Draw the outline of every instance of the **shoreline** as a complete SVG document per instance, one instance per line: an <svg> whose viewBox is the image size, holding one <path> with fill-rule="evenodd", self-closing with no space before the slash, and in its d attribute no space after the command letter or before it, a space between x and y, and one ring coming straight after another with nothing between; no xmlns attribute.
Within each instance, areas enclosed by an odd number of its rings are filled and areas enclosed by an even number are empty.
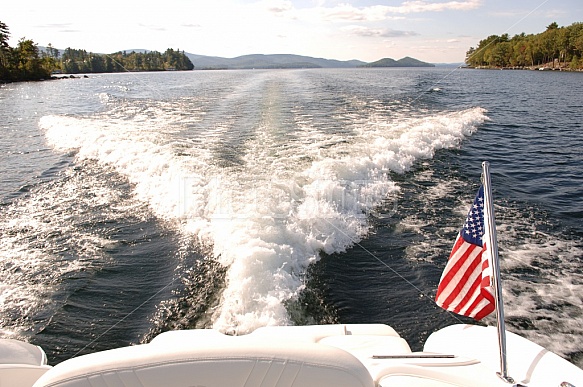
<svg viewBox="0 0 583 387"><path fill-rule="evenodd" d="M76 76L72 74L70 75L56 76L52 76L48 78L34 79L11 80L0 80L0 85L5 85L14 83L27 82L40 82L56 80L67 79L74 79L89 78L89 76L87 75L80 75Z"/></svg>
<svg viewBox="0 0 583 387"><path fill-rule="evenodd" d="M504 66L505 67L497 66L470 66L464 65L466 66L460 66L460 68L465 69L493 70L516 70L539 71L548 71L571 72L583 72L583 69L574 69L567 67L554 67L546 65L528 66L516 66L512 67Z"/></svg>
<svg viewBox="0 0 583 387"><path fill-rule="evenodd" d="M518 71L516 70L530 71L547 71L570 72L583 73L583 69L573 69L566 67L554 67L540 65L538 66L529 66L525 67L521 66L510 67L488 66L474 66L462 65L456 67L460 69L485 70L511 70ZM78 79L89 78L88 74L92 75L97 74L104 74L125 73L123 72L105 72L99 73L86 73L82 75L70 74L63 73L62 75L54 74L50 78L14 80L0 80L0 85L6 85L14 83L27 82L38 82L68 79ZM237 69L219 68L199 68L191 70L184 70L187 71L193 71L200 70L198 71L223 70L235 70ZM367 68L365 67L354 67L355 69L362 68ZM132 71L128 73L135 73Z"/></svg>

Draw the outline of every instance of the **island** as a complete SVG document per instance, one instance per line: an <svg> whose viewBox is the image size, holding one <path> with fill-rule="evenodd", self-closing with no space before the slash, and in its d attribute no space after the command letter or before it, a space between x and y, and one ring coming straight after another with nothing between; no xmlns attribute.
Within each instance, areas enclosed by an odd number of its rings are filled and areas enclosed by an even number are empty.
<svg viewBox="0 0 583 387"><path fill-rule="evenodd" d="M89 73L139 72L144 71L180 71L191 70L195 67L183 51L168 48L163 54L157 51L141 50L129 50L117 52L109 54L97 54L82 50L67 48L62 53L58 50L47 47L44 52L52 59L56 69L68 74Z"/></svg>
<svg viewBox="0 0 583 387"><path fill-rule="evenodd" d="M425 62L409 57L404 57L404 58L397 60L390 58L384 58L374 62L365 64L360 67L435 67L435 65L430 63Z"/></svg>

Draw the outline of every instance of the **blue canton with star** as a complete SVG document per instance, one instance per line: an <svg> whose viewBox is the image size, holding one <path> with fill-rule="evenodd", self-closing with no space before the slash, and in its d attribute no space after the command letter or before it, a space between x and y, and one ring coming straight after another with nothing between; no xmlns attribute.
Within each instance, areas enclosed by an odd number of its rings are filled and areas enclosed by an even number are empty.
<svg viewBox="0 0 583 387"><path fill-rule="evenodd" d="M483 186L481 186L472 206L469 211L466 221L463 226L462 230L460 232L463 239L469 243L482 247L483 245L482 238L485 232L484 215L484 191Z"/></svg>

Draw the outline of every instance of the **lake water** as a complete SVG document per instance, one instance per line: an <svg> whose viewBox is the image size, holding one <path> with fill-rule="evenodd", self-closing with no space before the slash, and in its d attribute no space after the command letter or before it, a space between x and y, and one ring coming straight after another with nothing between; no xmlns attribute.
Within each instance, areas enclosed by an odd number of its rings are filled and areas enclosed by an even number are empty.
<svg viewBox="0 0 583 387"><path fill-rule="evenodd" d="M426 337L434 330L453 323L471 321L439 309L432 300L454 240L480 182L481 161L490 161L508 328L583 366L583 110L582 77L581 73L436 69L341 69L214 71L92 75L88 78L3 85L0 90L0 336L25 339L45 348L51 365L80 354L147 341L163 330L208 327L242 335L264 325L331 323L385 323L391 325L419 351Z"/></svg>

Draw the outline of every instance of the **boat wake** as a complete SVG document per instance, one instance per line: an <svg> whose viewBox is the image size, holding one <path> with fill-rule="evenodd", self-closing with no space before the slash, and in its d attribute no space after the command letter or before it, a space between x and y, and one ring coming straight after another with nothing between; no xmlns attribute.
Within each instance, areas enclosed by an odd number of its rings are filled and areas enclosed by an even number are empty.
<svg viewBox="0 0 583 387"><path fill-rule="evenodd" d="M212 252L212 258L226 268L225 283L220 302L212 317L212 326L224 332L247 333L261 326L291 324L285 303L302 292L307 267L318 259L319 252L331 253L344 251L367 235L370 230L367 214L400 188L387 176L389 172L403 173L419 160L432 158L437 150L457 147L487 119L484 109L474 108L453 112L411 112L409 107L385 108L378 102L345 97L330 107L329 115L313 111L310 95L290 96L286 83L269 72L259 82L242 86L226 100L218 100L211 110L209 101L184 98L177 101L120 101L104 98L110 109L102 113L84 117L46 116L39 121L49 143L59 152L76 151L76 163L91 161L105 168L114 170L129 181L135 198L146 204L155 215Z"/></svg>

